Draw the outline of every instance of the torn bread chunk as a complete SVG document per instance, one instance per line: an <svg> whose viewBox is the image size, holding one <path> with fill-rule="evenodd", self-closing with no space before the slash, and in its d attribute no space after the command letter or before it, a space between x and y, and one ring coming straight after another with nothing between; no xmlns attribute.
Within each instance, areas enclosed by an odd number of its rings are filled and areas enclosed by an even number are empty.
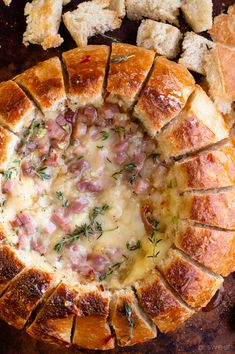
<svg viewBox="0 0 235 354"><path fill-rule="evenodd" d="M196 264L177 249L170 249L166 258L162 259L159 265L161 271L165 277L168 282L173 288L182 298L187 304L193 308L198 308L205 307L209 302L216 292L223 284L223 277L216 275L208 270L201 267Z"/></svg>
<svg viewBox="0 0 235 354"><path fill-rule="evenodd" d="M13 157L14 153L15 150L19 142L19 139L12 133L7 130L1 126L0 127L0 172L2 172L6 171Z"/></svg>
<svg viewBox="0 0 235 354"><path fill-rule="evenodd" d="M24 128L29 126L31 121L34 117L35 109L33 104L20 87L13 81L7 81L0 84L0 124L7 128L15 133L21 133Z"/></svg>
<svg viewBox="0 0 235 354"><path fill-rule="evenodd" d="M145 278L141 280L136 283L135 287L139 301L142 307L145 312L157 326L161 332L166 333L170 331L174 331L178 326L182 324L190 317L194 314L194 310L190 309L170 288L164 280L158 271L154 270Z"/></svg>
<svg viewBox="0 0 235 354"><path fill-rule="evenodd" d="M129 44L113 43L112 46L112 51L110 61L110 66L108 75L107 92L107 96L106 101L112 103L117 103L125 109L131 108L140 92L142 87L153 64L155 53L152 51L134 46Z"/></svg>
<svg viewBox="0 0 235 354"><path fill-rule="evenodd" d="M70 12L66 12L63 16L63 20L65 25L76 43L78 47L87 45L88 40L89 38L98 34L103 34L108 31L116 29L120 27L122 22L118 15L115 11L110 10L106 8L106 4L102 2L94 2L90 1L88 2L84 2L79 4L76 10Z"/></svg>
<svg viewBox="0 0 235 354"><path fill-rule="evenodd" d="M108 292L103 292L94 286L90 285L91 286L85 286L79 290L77 307L78 311L75 322L75 327L73 339L73 345L77 347L81 347L87 349L96 350L106 350L114 348L114 340L112 336L110 328L107 321L108 319L111 294Z"/></svg>
<svg viewBox="0 0 235 354"><path fill-rule="evenodd" d="M205 64L205 57L210 51L214 46L213 42L193 32L187 32L185 35L184 39L182 44L183 52L180 59L179 58L179 63L185 65L188 69L198 73L204 75L206 74L204 66Z"/></svg>
<svg viewBox="0 0 235 354"><path fill-rule="evenodd" d="M226 14L219 14L221 15L215 17L214 19L212 28L208 31L214 41L226 45L234 47L235 45L235 4L231 5L228 9L228 13Z"/></svg>
<svg viewBox="0 0 235 354"><path fill-rule="evenodd" d="M159 20L163 22L167 22L171 23L178 24L179 9L181 5L181 0L126 0L127 16L130 20L140 20L144 18L148 18L154 20Z"/></svg>
<svg viewBox="0 0 235 354"><path fill-rule="evenodd" d="M26 92L30 94L44 114L49 111L64 110L64 106L66 98L62 68L61 63L58 57L54 57L42 62L41 62L16 77L15 80Z"/></svg>
<svg viewBox="0 0 235 354"><path fill-rule="evenodd" d="M187 192L182 195L181 206L179 212L180 218L185 219L189 219L199 223L203 224L230 230L235 230L235 188L233 187L231 188L205 191L201 191Z"/></svg>
<svg viewBox="0 0 235 354"><path fill-rule="evenodd" d="M192 28L195 32L200 32L205 31L211 28L212 26L212 18L213 4L212 0L183 0L183 4L181 7L184 16L186 21Z"/></svg>
<svg viewBox="0 0 235 354"><path fill-rule="evenodd" d="M147 19L148 20L143 20L141 24L138 29L137 38L137 45L144 48L149 49L155 50L158 54L163 55L170 59L174 58L178 55L180 42L182 35L178 28L171 25L151 20Z"/></svg>
<svg viewBox="0 0 235 354"><path fill-rule="evenodd" d="M213 99L220 111L224 114L226 114L230 112L232 108L232 104L235 99L235 72L234 68L235 62L235 48L227 47L217 43L215 47L205 58L205 69L209 85L209 89L210 95Z"/></svg>
<svg viewBox="0 0 235 354"><path fill-rule="evenodd" d="M125 17L126 13L126 0L110 0L109 9L115 11L118 15L118 17L123 18Z"/></svg>
<svg viewBox="0 0 235 354"><path fill-rule="evenodd" d="M117 341L119 346L129 346L149 340L155 338L157 334L155 324L154 326L142 311L139 306L136 298L132 290L127 289L123 290L116 291L113 297L111 307L111 324L114 329L116 335Z"/></svg>
<svg viewBox="0 0 235 354"><path fill-rule="evenodd" d="M77 297L77 291L72 287L62 282L58 286L49 298L44 305L39 311L33 323L27 328L27 332L32 336L37 339L42 340L48 343L53 344L66 345L70 344L71 340L71 336L73 324L73 320L77 309L76 305Z"/></svg>
<svg viewBox="0 0 235 354"><path fill-rule="evenodd" d="M196 261L200 263L215 273L226 276L235 270L235 231L224 231L198 225L191 224L185 221L180 221L177 226L175 240L176 246Z"/></svg>
<svg viewBox="0 0 235 354"><path fill-rule="evenodd" d="M18 329L22 329L25 325L29 318L32 312L42 299L51 287L53 282L53 273L47 271L41 268L37 267L33 267L31 268L25 268L11 283L3 295L0 299L0 318L8 323Z"/></svg>
<svg viewBox="0 0 235 354"><path fill-rule="evenodd" d="M164 158L175 157L194 152L201 149L218 142L228 137L229 133L222 116L216 108L214 104L200 86L196 85L196 89L189 99L185 108L160 134L158 138L159 146Z"/></svg>
<svg viewBox="0 0 235 354"><path fill-rule="evenodd" d="M30 43L35 44L42 45L43 49L45 50L49 48L56 47L60 46L63 41L63 39L58 33L59 28L61 20L62 12L62 0L34 0L30 3L26 3L24 14L25 12L27 26L26 30L23 36L23 42L27 47Z"/></svg>
<svg viewBox="0 0 235 354"><path fill-rule="evenodd" d="M68 76L68 88L67 92L68 104L71 109L75 110L80 107L85 105L92 104L96 106L102 105L103 101L103 89L110 51L109 47L104 45L90 45L82 48L76 48L63 53L63 60L67 70Z"/></svg>
<svg viewBox="0 0 235 354"><path fill-rule="evenodd" d="M2 294L12 280L25 268L25 264L23 260L19 255L14 249L7 245L1 245L0 248L0 294Z"/></svg>
<svg viewBox="0 0 235 354"><path fill-rule="evenodd" d="M155 61L154 66L149 79L141 94L137 104L134 109L134 116L139 118L152 137L156 136L163 127L179 114L184 107L188 99L195 87L195 82L193 77L185 67L169 60L163 57L158 57Z"/></svg>
<svg viewBox="0 0 235 354"><path fill-rule="evenodd" d="M10 5L12 1L13 0L3 0L4 4L8 6L10 6Z"/></svg>
<svg viewBox="0 0 235 354"><path fill-rule="evenodd" d="M177 182L177 186L180 190L195 189L206 189L226 187L235 185L235 149L234 142L231 138L230 140L199 153L194 156L176 162L172 169Z"/></svg>

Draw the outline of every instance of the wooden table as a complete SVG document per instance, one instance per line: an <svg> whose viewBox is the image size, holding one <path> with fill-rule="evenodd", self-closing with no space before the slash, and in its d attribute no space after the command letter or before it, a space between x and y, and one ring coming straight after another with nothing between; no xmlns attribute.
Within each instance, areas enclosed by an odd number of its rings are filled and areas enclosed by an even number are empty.
<svg viewBox="0 0 235 354"><path fill-rule="evenodd" d="M158 338L148 343L125 349L119 348L112 351L109 353L162 354L187 353L193 354L200 353L212 353L216 354L231 353L235 353L235 275L233 274L225 280L225 290L222 304L212 311L208 312L200 312L194 316L188 321L177 331L171 334L164 335L159 333ZM61 29L61 33L65 41L59 49L44 51L38 46L32 46L25 48L22 44L22 35L25 29L25 20L23 15L23 11L26 0L14 0L11 8L7 8L0 2L0 81L6 80L23 71L27 68L40 61L55 55L59 55L64 51L76 46L63 25ZM52 346L46 345L31 338L23 331L18 331L12 328L0 321L0 354L70 354L80 352L74 349L62 349ZM121 38L124 42L135 43L136 33L138 25L125 19L121 28L114 32L113 36ZM215 14L220 13L222 9L226 9L226 5L234 4L235 0L214 0L214 10ZM91 43L107 43L110 41L104 40L101 36L91 39ZM80 1L74 0L66 8L74 8ZM182 30L186 28L182 21ZM88 353L88 351L80 351L82 352Z"/></svg>

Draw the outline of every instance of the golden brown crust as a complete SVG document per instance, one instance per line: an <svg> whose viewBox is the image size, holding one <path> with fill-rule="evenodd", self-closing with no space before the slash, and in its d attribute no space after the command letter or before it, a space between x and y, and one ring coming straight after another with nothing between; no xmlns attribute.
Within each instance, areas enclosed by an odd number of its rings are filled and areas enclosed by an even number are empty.
<svg viewBox="0 0 235 354"><path fill-rule="evenodd" d="M185 105L189 96L195 88L193 77L185 67L180 64L170 61L163 57L158 57L155 61L154 68L146 85L142 92L139 100L136 106L133 114L139 118L148 130L151 135L155 136L161 129L165 125L178 115Z"/></svg>
<svg viewBox="0 0 235 354"><path fill-rule="evenodd" d="M24 327L32 312L45 294L51 286L53 278L53 274L38 268L30 268L26 269L21 273L13 280L0 300L0 318L8 323L18 329L22 329Z"/></svg>
<svg viewBox="0 0 235 354"><path fill-rule="evenodd" d="M111 309L111 324L115 331L116 336L118 345L123 346L129 346L146 341L152 339L156 337L156 329L145 316L140 309L134 294L131 290L117 291L113 299Z"/></svg>
<svg viewBox="0 0 235 354"><path fill-rule="evenodd" d="M177 247L184 251L188 255L214 272L226 276L235 270L235 232L221 231L213 229L191 225L186 222L180 222L177 227L175 243Z"/></svg>
<svg viewBox="0 0 235 354"><path fill-rule="evenodd" d="M2 172L6 170L14 152L14 148L15 148L18 142L18 141L17 137L7 130L1 126L0 127L0 172Z"/></svg>
<svg viewBox="0 0 235 354"><path fill-rule="evenodd" d="M235 101L235 72L234 68L235 58L235 48L230 48L222 45L218 43L216 46L215 51L215 55L216 55L219 66L220 73L222 74L221 78L224 91L227 96L231 101Z"/></svg>
<svg viewBox="0 0 235 354"><path fill-rule="evenodd" d="M119 102L126 101L125 108L129 108L133 105L135 100L141 89L154 61L155 53L154 51L128 44L118 43L113 43L108 77L107 92L108 90L107 101L110 102ZM118 58L123 58L124 56L127 60L117 62Z"/></svg>
<svg viewBox="0 0 235 354"><path fill-rule="evenodd" d="M224 229L235 230L235 188L230 188L226 190L220 190L213 192L209 191L204 193L196 192L189 193L185 193L182 198L182 206L180 209L180 217L184 219L188 219L204 224L210 225Z"/></svg>
<svg viewBox="0 0 235 354"><path fill-rule="evenodd" d="M16 252L9 246L5 245L1 245L3 246L0 246L0 294L4 291L9 284L12 279L23 270L25 266L24 262L20 259Z"/></svg>
<svg viewBox="0 0 235 354"><path fill-rule="evenodd" d="M151 273L145 279L138 282L135 287L136 289L138 298L143 309L162 332L166 333L167 332L175 330L175 329L193 315L194 311L186 306L170 289L166 284L160 275L156 270Z"/></svg>
<svg viewBox="0 0 235 354"><path fill-rule="evenodd" d="M175 156L179 156L184 154L193 152L200 149L213 144L223 139L228 137L229 132L221 115L217 110L212 102L200 86L197 85L196 89L189 99L185 108L174 121L173 120L159 136L159 141L160 147L165 157Z"/></svg>
<svg viewBox="0 0 235 354"><path fill-rule="evenodd" d="M39 107L43 112L51 111L55 111L59 108L63 108L66 97L61 63L58 57L55 57L39 63L16 77L15 81L29 93L33 98Z"/></svg>
<svg viewBox="0 0 235 354"><path fill-rule="evenodd" d="M221 146L199 153L191 158L179 162L174 165L174 171L177 182L177 186L181 189L205 189L225 187L235 185L235 147L232 139Z"/></svg>
<svg viewBox="0 0 235 354"><path fill-rule="evenodd" d="M77 305L78 309L78 314L76 317L76 322L73 340L73 345L87 349L95 349L106 350L114 348L114 340L113 340L110 328L107 323L109 313L110 295L102 292L97 289L91 290L84 289L79 292L78 303Z"/></svg>
<svg viewBox="0 0 235 354"><path fill-rule="evenodd" d="M63 54L63 60L67 69L69 80L68 92L69 105L73 108L88 104L101 104L103 99L102 98L103 87L104 83L106 70L109 58L110 48L104 45L91 45L81 48L76 48L64 53Z"/></svg>
<svg viewBox="0 0 235 354"><path fill-rule="evenodd" d="M163 260L160 266L161 270L165 277L168 282L187 304L193 308L198 308L206 306L213 296L223 283L223 278L212 274L194 264L181 253L177 250L170 249L168 253L168 257Z"/></svg>
<svg viewBox="0 0 235 354"><path fill-rule="evenodd" d="M34 116L34 107L32 103L19 86L13 81L8 81L0 84L0 124L7 128L16 133L20 133L22 129L29 125L30 120L32 120Z"/></svg>
<svg viewBox="0 0 235 354"><path fill-rule="evenodd" d="M235 46L235 4L230 6L228 10L228 14L219 14L221 15L215 17L214 20L213 27L208 31L214 41L217 42L230 46Z"/></svg>
<svg viewBox="0 0 235 354"><path fill-rule="evenodd" d="M71 339L71 335L74 317L77 311L76 303L77 297L77 291L69 286L63 283L61 283L52 294L38 314L34 322L30 326L27 330L28 333L35 338L42 340L49 343L54 344L66 345L70 343Z"/></svg>

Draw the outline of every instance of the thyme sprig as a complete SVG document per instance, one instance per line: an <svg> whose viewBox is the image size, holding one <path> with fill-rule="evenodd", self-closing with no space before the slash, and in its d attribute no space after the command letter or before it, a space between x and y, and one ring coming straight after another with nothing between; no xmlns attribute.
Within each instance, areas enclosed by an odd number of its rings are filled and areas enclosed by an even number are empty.
<svg viewBox="0 0 235 354"><path fill-rule="evenodd" d="M101 140L104 141L108 139L109 137L109 133L106 131L102 131L100 132L101 138Z"/></svg>
<svg viewBox="0 0 235 354"><path fill-rule="evenodd" d="M43 166L36 168L38 167L32 166L32 168L35 172L36 176L42 180L42 181L46 180L50 180L51 179L51 175L50 175L45 171L47 171L47 167Z"/></svg>
<svg viewBox="0 0 235 354"><path fill-rule="evenodd" d="M69 203L70 202L66 199L61 191L56 191L56 198L60 201L62 202L62 206L65 207L67 207Z"/></svg>
<svg viewBox="0 0 235 354"><path fill-rule="evenodd" d="M123 165L125 166L121 169L112 174L112 176L111 177L115 179L124 172L130 172L134 171L137 167L138 166L134 163L130 163L125 165Z"/></svg>
<svg viewBox="0 0 235 354"><path fill-rule="evenodd" d="M123 55L119 55L121 56L113 56L111 59L111 63L119 63L128 61L128 59L129 59L135 56L136 55L127 55L129 56Z"/></svg>
<svg viewBox="0 0 235 354"><path fill-rule="evenodd" d="M128 322L128 324L130 328L130 334L129 339L130 341L133 337L133 331L134 325L133 312L132 308L130 304L126 302L124 306L125 310L125 315Z"/></svg>
<svg viewBox="0 0 235 354"><path fill-rule="evenodd" d="M14 166L11 167L7 170L5 171L3 175L4 175L5 179L7 180L11 179L14 172L15 172L17 176L18 175L19 171L18 167ZM21 161L22 160L16 159L12 162L15 164L18 164L19 165Z"/></svg>
<svg viewBox="0 0 235 354"><path fill-rule="evenodd" d="M112 274L115 270L119 269L124 262L125 262L127 258L124 254L123 256L125 259L112 265L113 266L110 266L107 272L99 276L99 281L101 281L101 282L107 279L108 276Z"/></svg>
<svg viewBox="0 0 235 354"><path fill-rule="evenodd" d="M159 243L163 240L158 238L156 232L153 232L151 236L148 238L149 242L151 242L153 245L153 251L152 255L146 257L151 258L156 258L159 254L160 252L156 250L158 243Z"/></svg>
<svg viewBox="0 0 235 354"><path fill-rule="evenodd" d="M25 132L25 136L23 142L24 145L28 145L30 140L33 138L41 138L46 134L46 130L44 122L40 122L35 119L33 119L31 123L29 128L27 128Z"/></svg>

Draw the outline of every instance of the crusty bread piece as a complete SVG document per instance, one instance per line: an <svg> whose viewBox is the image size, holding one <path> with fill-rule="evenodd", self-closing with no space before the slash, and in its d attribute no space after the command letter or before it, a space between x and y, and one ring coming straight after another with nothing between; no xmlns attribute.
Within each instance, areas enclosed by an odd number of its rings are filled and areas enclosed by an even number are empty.
<svg viewBox="0 0 235 354"><path fill-rule="evenodd" d="M0 296L9 284L14 278L16 276L24 269L25 265L25 264L18 254L14 249L7 245L4 245L0 246Z"/></svg>
<svg viewBox="0 0 235 354"><path fill-rule="evenodd" d="M106 102L117 103L125 109L131 108L140 92L150 70L154 60L155 53L152 51L134 46L129 44L117 43L113 43L108 76L107 91L107 95Z"/></svg>
<svg viewBox="0 0 235 354"><path fill-rule="evenodd" d="M209 32L213 40L214 41L226 45L235 47L235 4L230 6L228 10L228 14L219 14L221 15L215 17L214 20L213 25Z"/></svg>
<svg viewBox="0 0 235 354"><path fill-rule="evenodd" d="M210 89L210 94L220 111L225 114L231 112L232 103L235 99L235 72L234 68L235 62L235 48L226 47L218 43L214 49L205 57L205 69Z"/></svg>
<svg viewBox="0 0 235 354"><path fill-rule="evenodd" d="M30 3L27 3L25 7L25 12L27 27L25 32L23 36L23 43L28 47L29 43L42 45L43 49L45 50L52 47L58 47L63 42L63 38L58 34L62 13L62 0L34 0Z"/></svg>
<svg viewBox="0 0 235 354"><path fill-rule="evenodd" d="M103 103L103 89L108 62L109 58L110 48L104 45L91 45L81 48L76 48L63 53L63 60L67 70L69 81L67 94L69 107L74 110L84 105L91 104L98 106Z"/></svg>
<svg viewBox="0 0 235 354"><path fill-rule="evenodd" d="M198 35L193 32L187 32L185 35L184 39L182 44L183 52L180 59L179 58L179 63L185 65L188 69L204 75L206 74L204 66L205 62L205 57L214 46L213 42L199 35Z"/></svg>
<svg viewBox="0 0 235 354"><path fill-rule="evenodd" d="M18 143L19 143L19 139L12 133L7 130L1 126L0 127L0 172L3 172L8 169L10 163L14 154L15 149Z"/></svg>
<svg viewBox="0 0 235 354"><path fill-rule="evenodd" d="M235 190L234 186L229 188L216 190L187 192L182 195L180 205L179 216L183 219L189 219L202 224L221 228L231 230L235 230Z"/></svg>
<svg viewBox="0 0 235 354"><path fill-rule="evenodd" d="M38 267L33 267L31 268L25 268L11 283L3 295L0 299L0 318L8 323L18 329L22 329L25 325L29 318L32 312L52 286L53 280L53 274L45 270Z"/></svg>
<svg viewBox="0 0 235 354"><path fill-rule="evenodd" d="M88 38L98 34L103 34L108 31L116 29L120 27L122 22L119 18L117 12L104 8L106 6L99 2L98 3L90 1L89 2L85 2L78 5L77 9L71 12L67 12L63 15L63 19L64 23L77 45L78 46L83 46L87 45Z"/></svg>
<svg viewBox="0 0 235 354"><path fill-rule="evenodd" d="M77 305L78 311L75 322L75 326L73 340L73 345L79 347L86 349L96 350L106 350L114 348L114 340L111 334L110 328L107 322L109 314L109 308L111 296L109 292L105 291L103 292L99 290L95 286L87 285L79 289L78 301Z"/></svg>
<svg viewBox="0 0 235 354"><path fill-rule="evenodd" d="M58 286L37 314L37 315L33 323L27 328L27 332L32 336L37 339L42 340L48 343L53 344L68 345L71 341L71 335L73 323L74 316L75 316L77 307L76 306L77 296L78 292L72 287L62 282Z"/></svg>
<svg viewBox="0 0 235 354"><path fill-rule="evenodd" d="M149 340L155 338L157 334L155 325L152 324L142 311L139 306L136 298L132 290L127 289L123 290L116 291L113 297L111 305L111 313L110 318L112 327L114 328L118 344L123 347L124 346L129 346Z"/></svg>
<svg viewBox="0 0 235 354"><path fill-rule="evenodd" d="M162 259L162 260L159 266L167 281L182 298L187 304L193 308L198 308L205 307L209 302L216 292L223 284L223 278L209 271L205 268L199 266L193 262L180 251L176 249L170 249L166 258Z"/></svg>
<svg viewBox="0 0 235 354"><path fill-rule="evenodd" d="M182 35L179 29L171 25L147 19L148 20L143 20L141 24L138 29L137 38L137 45L144 48L149 49L155 50L158 54L163 55L171 59L176 57L179 51L179 46Z"/></svg>
<svg viewBox="0 0 235 354"><path fill-rule="evenodd" d="M21 133L24 128L29 126L30 122L34 117L34 111L35 109L33 104L20 87L13 81L7 81L0 84L0 124L9 129L15 133Z"/></svg>
<svg viewBox="0 0 235 354"><path fill-rule="evenodd" d="M153 270L148 276L141 280L136 283L135 286L136 292L142 308L162 332L164 333L175 330L178 326L186 321L190 317L194 314L194 310L191 309L176 295L174 293L166 283L161 276L156 270Z"/></svg>
<svg viewBox="0 0 235 354"><path fill-rule="evenodd" d="M126 13L126 0L110 0L109 9L115 11L118 15L118 17L123 18L125 17Z"/></svg>
<svg viewBox="0 0 235 354"><path fill-rule="evenodd" d="M189 158L176 162L172 169L177 182L177 187L182 190L193 189L206 189L226 187L235 185L235 149L234 142L232 139L212 148L210 148Z"/></svg>
<svg viewBox="0 0 235 354"><path fill-rule="evenodd" d="M139 118L151 136L156 136L163 127L179 114L184 107L190 95L193 91L195 87L195 82L193 77L184 66L178 64L163 57L157 57L155 61L153 70L147 83L141 94L140 98L134 109L134 115Z"/></svg>
<svg viewBox="0 0 235 354"><path fill-rule="evenodd" d="M172 156L176 157L187 153L191 153L200 149L216 143L221 140L228 137L229 132L221 115L217 110L215 106L200 86L196 85L196 89L189 99L185 108L160 134L158 138L160 150L165 158Z"/></svg>
<svg viewBox="0 0 235 354"><path fill-rule="evenodd" d="M11 4L12 0L4 0L2 1L6 4L5 5L9 6Z"/></svg>
<svg viewBox="0 0 235 354"><path fill-rule="evenodd" d="M127 16L130 20L140 20L144 18L149 18L153 20L159 20L163 22L168 22L178 24L179 9L181 5L181 0L126 0Z"/></svg>
<svg viewBox="0 0 235 354"><path fill-rule="evenodd" d="M66 95L63 76L61 63L58 57L54 57L42 62L41 62L16 77L15 80L26 92L30 94L44 114L50 111L64 110L64 104L66 99Z"/></svg>
<svg viewBox="0 0 235 354"><path fill-rule="evenodd" d="M216 273L226 276L235 270L235 232L223 231L191 224L185 221L180 221L177 226L175 240L175 245L195 260Z"/></svg>
<svg viewBox="0 0 235 354"><path fill-rule="evenodd" d="M187 22L192 28L195 32L200 32L205 31L211 28L212 26L212 18L213 4L212 0L184 0L182 5L181 8L184 16Z"/></svg>

